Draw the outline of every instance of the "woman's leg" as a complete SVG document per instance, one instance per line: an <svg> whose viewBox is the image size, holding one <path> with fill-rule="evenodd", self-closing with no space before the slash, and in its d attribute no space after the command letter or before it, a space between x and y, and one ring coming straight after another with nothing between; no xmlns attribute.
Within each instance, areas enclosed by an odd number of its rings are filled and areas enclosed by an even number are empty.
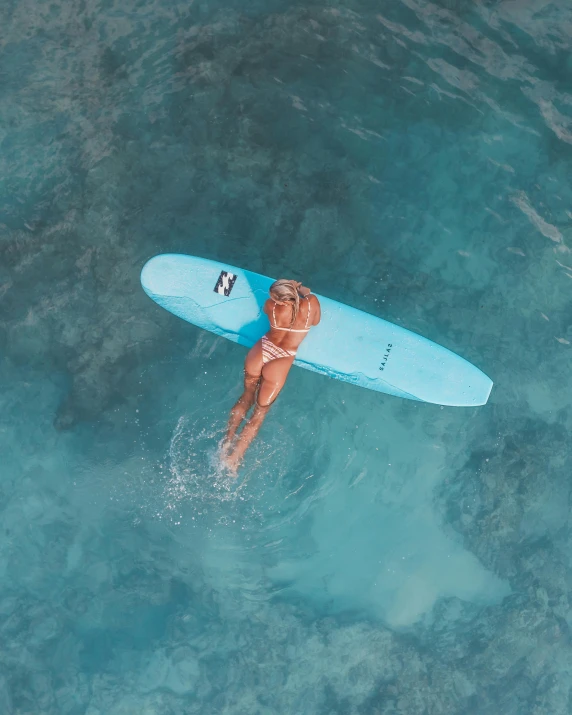
<svg viewBox="0 0 572 715"><path fill-rule="evenodd" d="M259 340L249 352L245 360L244 375L244 391L234 406L231 410L225 439L223 449L227 449L232 441L240 424L250 409L255 404L257 390L261 379L262 363L262 354Z"/></svg>
<svg viewBox="0 0 572 715"><path fill-rule="evenodd" d="M285 383L289 371L294 361L294 357L274 359L262 368L262 377L258 391L257 402L253 414L244 427L231 454L226 461L230 468L236 470L241 462L246 451L257 434L268 412L271 405L277 397Z"/></svg>

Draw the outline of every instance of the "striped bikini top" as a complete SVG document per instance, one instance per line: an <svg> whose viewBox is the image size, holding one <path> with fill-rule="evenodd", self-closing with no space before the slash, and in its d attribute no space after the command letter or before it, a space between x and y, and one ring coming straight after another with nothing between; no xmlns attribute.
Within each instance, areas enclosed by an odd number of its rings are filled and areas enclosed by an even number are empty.
<svg viewBox="0 0 572 715"><path fill-rule="evenodd" d="M273 301L273 307L272 311L273 319L273 323L270 324L272 329L290 332L294 332L305 333L309 332L310 328L308 325L311 309L309 305L304 329L297 329L282 327L278 326L276 321L275 310L276 303L277 302ZM308 296L304 296L304 300L309 300Z"/></svg>

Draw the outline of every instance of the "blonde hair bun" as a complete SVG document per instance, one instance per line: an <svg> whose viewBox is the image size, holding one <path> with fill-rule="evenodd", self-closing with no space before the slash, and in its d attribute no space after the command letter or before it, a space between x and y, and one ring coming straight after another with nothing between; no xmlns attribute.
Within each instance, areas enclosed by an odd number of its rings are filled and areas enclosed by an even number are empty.
<svg viewBox="0 0 572 715"><path fill-rule="evenodd" d="M290 323L290 327L294 324L299 310L300 298L296 281L287 279L278 279L270 287L269 292L272 298L280 302L290 302L292 306L292 318Z"/></svg>

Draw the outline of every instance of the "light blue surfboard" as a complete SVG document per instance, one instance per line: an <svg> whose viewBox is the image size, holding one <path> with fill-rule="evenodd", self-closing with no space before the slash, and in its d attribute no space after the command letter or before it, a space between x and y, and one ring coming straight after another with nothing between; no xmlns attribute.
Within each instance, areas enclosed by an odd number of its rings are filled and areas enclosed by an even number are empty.
<svg viewBox="0 0 572 715"><path fill-rule="evenodd" d="M319 295L322 317L319 325L312 329L298 350L295 365L366 388L405 398L448 406L477 406L486 404L493 382L475 366L448 350L414 333L367 313ZM262 309L273 279L226 264L187 255L163 254L150 259L141 272L141 283L148 296L168 311L197 326L250 348L269 328L269 322Z"/></svg>

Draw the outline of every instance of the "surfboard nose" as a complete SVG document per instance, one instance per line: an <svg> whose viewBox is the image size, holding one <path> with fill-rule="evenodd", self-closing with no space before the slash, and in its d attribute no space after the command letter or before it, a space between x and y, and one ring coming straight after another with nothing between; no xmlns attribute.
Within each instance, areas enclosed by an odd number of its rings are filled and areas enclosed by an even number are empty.
<svg viewBox="0 0 572 715"><path fill-rule="evenodd" d="M146 262L142 269L140 278L143 289L149 296L166 295L173 295L175 272L176 265L169 254L161 254L153 257Z"/></svg>
<svg viewBox="0 0 572 715"><path fill-rule="evenodd" d="M210 286L209 292L214 289L215 284L218 274L211 261L196 259L190 256L175 254L160 254L148 260L141 271L141 284L147 295L160 304L165 306L168 301L172 299L196 297L197 290L205 290Z"/></svg>

